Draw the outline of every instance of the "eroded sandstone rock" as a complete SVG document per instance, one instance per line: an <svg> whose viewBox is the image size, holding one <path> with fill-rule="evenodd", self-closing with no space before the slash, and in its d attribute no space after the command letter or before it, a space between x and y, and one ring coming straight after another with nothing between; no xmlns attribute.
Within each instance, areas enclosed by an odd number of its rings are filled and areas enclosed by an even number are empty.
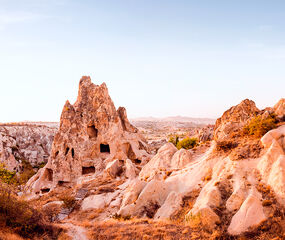
<svg viewBox="0 0 285 240"><path fill-rule="evenodd" d="M214 130L214 139L217 141L221 141L225 140L229 138L231 134L243 127L246 124L247 120L259 113L259 109L256 106L254 102L248 99L244 99L241 103L237 105L232 107L223 114L221 118L217 119Z"/></svg>
<svg viewBox="0 0 285 240"><path fill-rule="evenodd" d="M47 192L51 189L59 186L69 186L75 183L78 178L84 175L97 174L102 172L108 163L116 159L120 162L129 159L136 164L143 163L149 159L148 146L144 138L138 133L137 129L130 124L127 118L125 108L116 109L110 97L105 83L98 85L92 83L90 77L82 77L79 84L78 96L76 102L72 105L67 101L63 108L60 121L60 128L54 138L50 157L48 163L43 170L28 182L26 189L30 192L34 193Z"/></svg>

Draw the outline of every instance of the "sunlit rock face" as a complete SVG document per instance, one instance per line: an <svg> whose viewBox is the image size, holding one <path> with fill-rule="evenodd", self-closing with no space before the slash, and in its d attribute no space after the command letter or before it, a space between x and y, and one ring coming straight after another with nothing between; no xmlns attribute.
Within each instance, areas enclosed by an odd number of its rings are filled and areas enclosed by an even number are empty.
<svg viewBox="0 0 285 240"><path fill-rule="evenodd" d="M231 136L229 135L241 128L247 123L248 119L249 119L259 113L259 109L258 109L253 101L248 99L244 99L241 103L237 105L232 107L223 113L222 117L218 119L217 119L214 130L214 139L219 141L224 140L225 140Z"/></svg>
<svg viewBox="0 0 285 240"><path fill-rule="evenodd" d="M64 106L61 114L59 131L55 135L50 157L47 165L35 176L28 182L27 186L28 192L43 193L58 186L68 186L74 184L78 178L87 175L101 173L109 162L118 159L122 164L122 170L124 167L124 163L128 158L136 164L142 164L149 160L148 146L144 138L139 134L137 129L128 122L125 108L120 107L117 111L109 95L106 84L96 85L92 83L90 77L85 76L80 79L78 95L76 102L72 105L67 101Z"/></svg>

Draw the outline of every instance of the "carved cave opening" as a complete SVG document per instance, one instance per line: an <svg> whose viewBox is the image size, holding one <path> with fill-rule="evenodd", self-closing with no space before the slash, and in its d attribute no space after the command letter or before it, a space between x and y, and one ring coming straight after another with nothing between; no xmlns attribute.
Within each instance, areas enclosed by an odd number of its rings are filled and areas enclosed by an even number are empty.
<svg viewBox="0 0 285 240"><path fill-rule="evenodd" d="M61 181L58 181L58 186L63 187L61 186L67 187L69 184L69 182L63 181L59 180Z"/></svg>
<svg viewBox="0 0 285 240"><path fill-rule="evenodd" d="M136 159L134 160L135 164L141 164L142 161L140 159Z"/></svg>
<svg viewBox="0 0 285 240"><path fill-rule="evenodd" d="M47 169L47 175L48 181L53 181L53 170L52 169L48 169L47 167L46 171Z"/></svg>
<svg viewBox="0 0 285 240"><path fill-rule="evenodd" d="M90 139L91 138L97 138L98 133L98 129L96 129L94 125L91 125L87 127L87 133Z"/></svg>
<svg viewBox="0 0 285 240"><path fill-rule="evenodd" d="M82 167L82 175L93 173L95 173L95 167L93 166L89 166L91 167Z"/></svg>
<svg viewBox="0 0 285 240"><path fill-rule="evenodd" d="M72 157L73 159L75 155L74 148L71 149Z"/></svg>
<svg viewBox="0 0 285 240"><path fill-rule="evenodd" d="M42 194L47 193L51 190L48 188L43 188L45 189L41 189Z"/></svg>
<svg viewBox="0 0 285 240"><path fill-rule="evenodd" d="M100 144L100 152L103 153L110 153L110 149L109 144Z"/></svg>

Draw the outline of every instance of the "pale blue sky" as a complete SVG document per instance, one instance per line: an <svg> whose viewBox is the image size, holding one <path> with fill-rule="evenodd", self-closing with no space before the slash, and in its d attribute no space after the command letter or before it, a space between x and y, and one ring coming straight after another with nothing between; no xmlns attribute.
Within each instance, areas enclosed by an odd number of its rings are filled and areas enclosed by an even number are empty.
<svg viewBox="0 0 285 240"><path fill-rule="evenodd" d="M82 75L90 75L94 83L99 84L106 82L111 96L117 107L126 106L129 117L152 116L160 117L174 115L181 115L195 117L218 117L228 108L246 98L254 100L259 108L274 105L284 95L285 83L285 1L270 0L198 0L98 0L0 0L0 79L1 83L0 106L0 122L28 120L58 121L66 98L73 103L76 98L79 80Z"/></svg>

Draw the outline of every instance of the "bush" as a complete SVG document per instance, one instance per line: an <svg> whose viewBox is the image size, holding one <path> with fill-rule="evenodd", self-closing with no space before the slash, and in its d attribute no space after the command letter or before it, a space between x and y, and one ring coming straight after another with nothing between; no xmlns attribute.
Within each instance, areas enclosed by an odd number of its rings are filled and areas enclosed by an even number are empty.
<svg viewBox="0 0 285 240"><path fill-rule="evenodd" d="M258 138L261 137L267 132L272 129L276 128L276 119L274 115L270 115L265 118L261 118L263 117L260 115L251 119L249 123L243 128L243 131L245 135L252 135Z"/></svg>
<svg viewBox="0 0 285 240"><path fill-rule="evenodd" d="M13 229L17 233L25 237L31 237L35 234L42 234L46 231L49 226L44 223L43 218L40 212L33 208L25 201L17 199L17 196L5 185L0 183L0 223L5 225Z"/></svg>
<svg viewBox="0 0 285 240"><path fill-rule="evenodd" d="M177 143L177 145L176 145L178 149L184 148L185 149L190 149L198 145L198 139L196 138L191 138L187 137Z"/></svg>
<svg viewBox="0 0 285 240"><path fill-rule="evenodd" d="M179 137L176 135L174 139L174 136L171 136L168 141L168 142L173 143L176 147L179 141Z"/></svg>
<svg viewBox="0 0 285 240"><path fill-rule="evenodd" d="M61 196L60 198L61 202L62 200L63 202L64 207L69 209L73 208L76 202L75 197L67 194L65 194Z"/></svg>
<svg viewBox="0 0 285 240"><path fill-rule="evenodd" d="M15 183L15 179L14 177L16 173L14 171L10 171L6 169L4 164L0 163L0 181L5 182L3 183L10 184Z"/></svg>

